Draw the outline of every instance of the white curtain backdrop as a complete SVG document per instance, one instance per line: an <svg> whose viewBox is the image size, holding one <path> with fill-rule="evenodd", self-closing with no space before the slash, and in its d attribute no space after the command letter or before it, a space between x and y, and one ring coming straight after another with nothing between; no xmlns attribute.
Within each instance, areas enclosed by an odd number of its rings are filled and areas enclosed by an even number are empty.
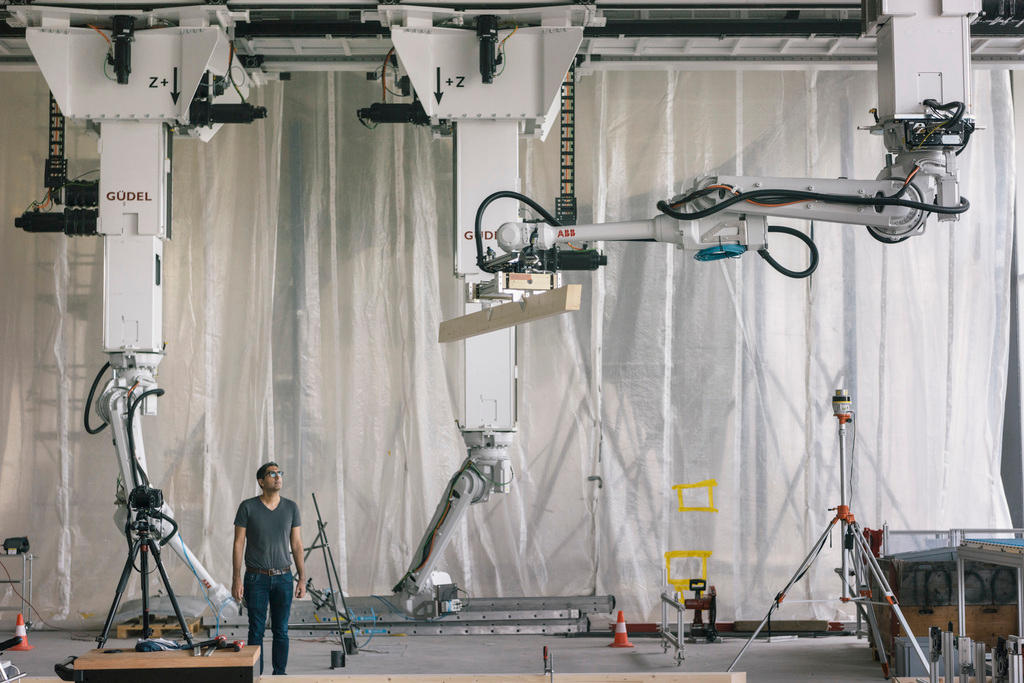
<svg viewBox="0 0 1024 683"><path fill-rule="evenodd" d="M1009 77L1002 71L975 74L975 108L982 130L962 157L963 189L973 206L960 223L932 223L925 235L895 246L881 246L860 227L778 221L814 232L822 262L811 280L786 280L755 255L706 265L662 244L607 244L608 268L565 278L585 285L582 311L519 328L520 423L512 455L516 478L512 493L471 509L441 565L474 596L613 594L632 621L656 618L667 551L710 551L709 580L719 588L720 620L759 618L827 522L838 499L837 440L828 397L839 386L852 391L857 411L854 511L868 527L1010 526L998 471L1008 347L1010 259L1015 178ZM263 88L257 96L270 117L251 126L226 127L208 144L178 139L174 151L173 240L166 246L165 359L160 367L161 414L144 420L148 460L199 559L224 583L230 580L231 523L238 501L257 492L253 472L271 458L286 471L285 493L301 505L306 542L316 533L310 492L317 494L349 594L386 593L402 574L448 479L465 454L451 405L459 353L436 343L437 323L456 314L460 291L452 276L452 141L416 127L362 128L353 113L379 96L362 75L316 73ZM117 466L108 437L85 435L80 418L89 383L101 363L101 240L23 233L12 221L40 191L46 140L47 89L39 74L0 72L0 534L29 536L36 556L35 606L50 623L77 626L101 622L123 561L123 542L111 519ZM885 163L881 140L859 130L876 98L873 73L856 71L598 73L581 79L577 92L577 173L582 222L645 217L695 176L709 173L872 178ZM548 141L523 141L523 190L550 207L558 190L557 129ZM790 596L797 599L834 597L837 543ZM714 512L680 512L675 486L714 478ZM77 128L68 136L72 175L97 167L95 139ZM794 239L776 235L770 249L781 262L802 267L805 252ZM782 618L834 618L835 603L785 608ZM199 594L187 568L169 559L176 590ZM674 562L672 577L694 576L698 562ZM687 505L700 505L703 490L687 492ZM319 560L310 562L315 581L324 577Z"/></svg>

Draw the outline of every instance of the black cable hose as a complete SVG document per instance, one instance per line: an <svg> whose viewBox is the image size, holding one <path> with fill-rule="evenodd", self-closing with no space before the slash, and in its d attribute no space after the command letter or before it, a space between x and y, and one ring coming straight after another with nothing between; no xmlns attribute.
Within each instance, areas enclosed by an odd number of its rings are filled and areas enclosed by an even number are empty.
<svg viewBox="0 0 1024 683"><path fill-rule="evenodd" d="M809 249L809 264L807 268L801 271L793 271L779 264L769 253L767 247L760 249L757 253L772 267L781 274L791 278L798 279L809 277L816 269L819 263L819 253L813 240L806 234L796 229L784 226L769 226L767 230L770 233L783 233L799 238Z"/></svg>
<svg viewBox="0 0 1024 683"><path fill-rule="evenodd" d="M124 532L127 544L129 555L130 555L133 545L133 540L131 534L131 510L127 508L127 503L126 506L128 518L124 526ZM135 566L134 561L133 562L133 568L134 568L141 573L141 569Z"/></svg>
<svg viewBox="0 0 1024 683"><path fill-rule="evenodd" d="M84 410L83 420L85 430L92 435L98 434L106 428L107 423L103 422L100 426L94 429L90 427L89 420L89 411L93 404L94 395L100 380L105 373L110 367L110 363L106 362L102 367L95 377L90 388Z"/></svg>
<svg viewBox="0 0 1024 683"><path fill-rule="evenodd" d="M935 99L926 99L921 103L937 111L949 111L955 109L955 113L952 115L941 124L943 126L949 123L955 124L961 121L966 111L966 106L963 102L955 101L943 104L938 103ZM974 126L969 122L964 129L964 142L954 154L959 157L967 147L974 130Z"/></svg>
<svg viewBox="0 0 1024 683"><path fill-rule="evenodd" d="M966 106L963 102L957 101L941 104L937 100L931 99L925 99L921 103L936 111L948 111L955 110L955 113L946 120L950 123L958 123L963 117L966 110Z"/></svg>
<svg viewBox="0 0 1024 683"><path fill-rule="evenodd" d="M127 428L130 463L132 468L133 482L137 488L140 484L140 476L146 486L150 484L148 476L138 463L136 455L133 433L133 428L134 414L137 408L144 399L151 395L159 397L165 393L164 389L156 388L144 392L132 401L128 410L127 424Z"/></svg>
<svg viewBox="0 0 1024 683"><path fill-rule="evenodd" d="M157 510L154 517L165 520L172 525L172 530L158 542L161 547L167 544L172 537L177 533L179 526L175 520L161 511Z"/></svg>
<svg viewBox="0 0 1024 683"><path fill-rule="evenodd" d="M874 207L895 206L942 214L962 214L970 208L970 204L964 197L960 197L960 205L956 207L942 207L937 205L902 199L895 196L865 197L850 195L837 195L804 191L772 189L760 189L741 193L730 197L706 209L688 213L676 211L664 200L658 202L657 207L661 212L678 220L697 220L715 214L737 203L752 199L761 199L773 203L779 203L797 200L805 200Z"/></svg>
<svg viewBox="0 0 1024 683"><path fill-rule="evenodd" d="M909 234L893 239L888 239L885 234L877 230L871 226L865 226L871 237L881 243L889 245L896 244L903 242L910 238L913 234ZM910 187L910 182L905 182L903 186L895 193L890 197L895 198L901 198Z"/></svg>
<svg viewBox="0 0 1024 683"><path fill-rule="evenodd" d="M474 230L477 254L477 265L485 272L496 272L484 267L484 257L481 227L483 215L490 204L499 199L506 198L515 199L528 206L540 215L546 223L554 227L560 227L561 223L539 204L529 197L518 192L505 190L493 193L485 198L480 204L476 213Z"/></svg>
<svg viewBox="0 0 1024 683"><path fill-rule="evenodd" d="M884 244L888 245L897 244L905 241L911 237L909 234L895 239L888 239L883 236L883 234L870 226L865 226L869 234L874 239Z"/></svg>
<svg viewBox="0 0 1024 683"><path fill-rule="evenodd" d="M967 147L969 143L974 130L973 127L967 127L964 133L964 141L961 147L955 152L955 156L960 156L964 152Z"/></svg>

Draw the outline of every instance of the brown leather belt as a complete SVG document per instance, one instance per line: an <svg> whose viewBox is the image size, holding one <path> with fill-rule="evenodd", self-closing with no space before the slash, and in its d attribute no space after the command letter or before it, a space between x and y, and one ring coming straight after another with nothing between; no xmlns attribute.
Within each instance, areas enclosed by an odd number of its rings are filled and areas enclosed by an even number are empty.
<svg viewBox="0 0 1024 683"><path fill-rule="evenodd" d="M278 569L262 569L250 567L247 566L245 571L270 576L282 575L290 572L290 568Z"/></svg>

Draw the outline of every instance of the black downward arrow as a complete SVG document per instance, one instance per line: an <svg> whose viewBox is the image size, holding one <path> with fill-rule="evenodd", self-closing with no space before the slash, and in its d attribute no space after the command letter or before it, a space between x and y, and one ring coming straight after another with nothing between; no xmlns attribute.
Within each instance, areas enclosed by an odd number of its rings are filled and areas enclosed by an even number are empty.
<svg viewBox="0 0 1024 683"><path fill-rule="evenodd" d="M174 67L173 72L173 88L171 94L172 100L174 104L177 104L180 92L178 90L178 67Z"/></svg>
<svg viewBox="0 0 1024 683"><path fill-rule="evenodd" d="M434 95L438 104L439 104L442 98L443 94L441 91L441 71L439 65L436 69L436 89Z"/></svg>

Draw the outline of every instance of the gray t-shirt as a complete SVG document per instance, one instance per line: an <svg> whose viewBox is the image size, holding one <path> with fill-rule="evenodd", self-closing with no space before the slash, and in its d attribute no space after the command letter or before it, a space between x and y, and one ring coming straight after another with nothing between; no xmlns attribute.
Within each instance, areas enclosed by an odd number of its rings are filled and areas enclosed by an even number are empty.
<svg viewBox="0 0 1024 683"><path fill-rule="evenodd" d="M300 512L296 503L289 499L282 497L277 507L271 511L257 496L241 502L236 513L234 525L246 528L246 542L244 558L246 567L260 569L289 569L292 562L290 543L290 533L292 528L301 526Z"/></svg>

